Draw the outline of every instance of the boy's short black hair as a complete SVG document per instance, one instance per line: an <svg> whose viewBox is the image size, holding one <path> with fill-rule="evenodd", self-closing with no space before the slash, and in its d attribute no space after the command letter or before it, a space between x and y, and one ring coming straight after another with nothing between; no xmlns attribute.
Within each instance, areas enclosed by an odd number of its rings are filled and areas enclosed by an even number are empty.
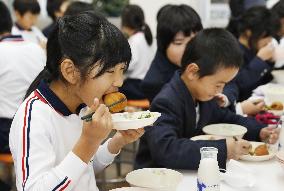
<svg viewBox="0 0 284 191"><path fill-rule="evenodd" d="M205 76L214 74L218 69L223 68L240 68L243 61L242 51L239 46L237 39L229 32L224 29L212 28L210 29L206 29L200 32L188 43L183 55L182 60L181 66L183 73L189 64L194 63L199 66L199 76L200 78Z"/></svg>
<svg viewBox="0 0 284 191"><path fill-rule="evenodd" d="M161 8L162 9L158 12L157 19L158 22L157 27L157 42L158 50L162 52L163 53L165 53L169 45L174 39L175 35L179 32L183 32L185 36L189 36L192 34L190 33L195 33L203 29L200 17L194 9L187 5L181 4L183 5L167 5Z"/></svg>
<svg viewBox="0 0 284 191"><path fill-rule="evenodd" d="M25 13L30 12L35 15L38 15L40 12L40 6L37 0L14 0L13 5L14 10L19 12L21 16L22 14L22 17Z"/></svg>
<svg viewBox="0 0 284 191"><path fill-rule="evenodd" d="M13 22L12 24L12 19L9 11L7 7L4 3L5 2L0 1L0 35L4 33L10 33L12 28Z"/></svg>
<svg viewBox="0 0 284 191"><path fill-rule="evenodd" d="M52 19L54 22L56 19L55 12L58 11L60 11L60 8L64 2L68 1L66 0L48 0L47 3L47 12L48 14Z"/></svg>

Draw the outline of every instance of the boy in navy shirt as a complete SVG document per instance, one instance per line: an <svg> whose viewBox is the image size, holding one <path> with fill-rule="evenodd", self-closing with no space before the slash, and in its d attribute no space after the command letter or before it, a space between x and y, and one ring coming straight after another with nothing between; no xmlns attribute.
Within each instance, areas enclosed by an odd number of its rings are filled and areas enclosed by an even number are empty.
<svg viewBox="0 0 284 191"><path fill-rule="evenodd" d="M200 148L208 146L218 148L218 159L220 168L225 168L226 159L237 159L242 155L248 153L250 144L247 140L251 140L258 141L270 138L271 143L274 143L278 137L278 131L272 128L266 128L254 120L237 115L228 109L219 107L215 99L213 99L215 95L222 92L224 85L233 79L237 74L242 62L242 55L238 43L232 34L222 29L207 29L198 33L187 46L182 59L181 70L177 71L169 83L165 85L158 95L154 99L151 106L151 111L161 112L162 116L155 122L153 127L149 128L141 139L138 153L136 159L135 168L154 167L162 167L178 169L197 169L200 159ZM243 139L236 141L232 138L217 140L203 141L205 140L194 141L190 140L191 137L202 134L202 128L207 125L216 123L228 123L237 124L245 126L248 130Z"/></svg>

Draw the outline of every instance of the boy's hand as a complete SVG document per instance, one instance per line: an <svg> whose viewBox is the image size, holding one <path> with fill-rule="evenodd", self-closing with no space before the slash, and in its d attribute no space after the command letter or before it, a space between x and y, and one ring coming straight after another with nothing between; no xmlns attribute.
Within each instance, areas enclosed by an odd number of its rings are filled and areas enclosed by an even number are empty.
<svg viewBox="0 0 284 191"><path fill-rule="evenodd" d="M232 138L228 138L226 139L227 149L227 159L233 159L237 160L243 155L248 154L251 148L251 144L247 141L243 139L240 139L236 141Z"/></svg>
<svg viewBox="0 0 284 191"><path fill-rule="evenodd" d="M280 131L280 129L273 126L267 126L269 127L262 128L260 132L260 136L259 134L261 141L262 141L266 143L272 144L276 143L279 137Z"/></svg>
<svg viewBox="0 0 284 191"><path fill-rule="evenodd" d="M241 103L241 107L244 114L251 115L255 115L261 111L262 111L265 105L264 100L262 99L258 99L256 100L246 100L242 102Z"/></svg>
<svg viewBox="0 0 284 191"><path fill-rule="evenodd" d="M124 146L137 140L144 134L144 128L140 128L138 129L133 129L122 131L117 131L115 135L113 137L109 142L108 148L111 153L114 154L118 153L120 149L124 147Z"/></svg>
<svg viewBox="0 0 284 191"><path fill-rule="evenodd" d="M229 105L229 101L226 95L219 93L221 94L217 94L216 93L215 98L217 102L220 107L227 107Z"/></svg>

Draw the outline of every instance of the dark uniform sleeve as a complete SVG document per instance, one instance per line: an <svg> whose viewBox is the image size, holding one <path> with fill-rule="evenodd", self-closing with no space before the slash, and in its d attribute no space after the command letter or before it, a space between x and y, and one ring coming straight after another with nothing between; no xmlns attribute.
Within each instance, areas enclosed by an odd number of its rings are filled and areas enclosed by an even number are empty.
<svg viewBox="0 0 284 191"><path fill-rule="evenodd" d="M241 101L248 98L249 95L251 95L251 93L259 84L263 76L265 75L271 70L272 66L273 65L270 65L256 56L257 57L254 57L247 66L243 66L240 70L235 79L238 86L239 90L241 93L242 94L249 94L243 99L239 101ZM244 93L247 92L249 93Z"/></svg>
<svg viewBox="0 0 284 191"><path fill-rule="evenodd" d="M200 148L209 146L218 148L218 159L220 168L225 168L226 161L227 155L226 142L225 140L207 141L193 141L188 138L183 136L184 128L196 128L194 127L183 127L183 120L189 120L182 117L190 118L192 116L185 116L180 108L184 108L178 102L172 103L171 104L170 99L155 99L152 105L151 111L161 112L162 116L157 120L153 127L148 128L144 136L147 142L152 158L152 159L157 166L162 167L177 169L189 169L194 170L198 169L200 158Z"/></svg>

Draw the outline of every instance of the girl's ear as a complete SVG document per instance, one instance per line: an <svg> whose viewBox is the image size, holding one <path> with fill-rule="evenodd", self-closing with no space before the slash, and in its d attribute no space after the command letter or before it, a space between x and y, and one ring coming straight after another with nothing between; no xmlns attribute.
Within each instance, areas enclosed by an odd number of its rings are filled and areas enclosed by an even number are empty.
<svg viewBox="0 0 284 191"><path fill-rule="evenodd" d="M73 85L77 84L80 80L80 73L79 71L74 64L72 60L68 59L64 59L61 63L60 66L60 70L62 75L66 81Z"/></svg>
<svg viewBox="0 0 284 191"><path fill-rule="evenodd" d="M188 79L190 80L194 80L199 78L199 74L198 71L200 70L198 65L196 63L193 63L189 64L186 68L185 73Z"/></svg>

